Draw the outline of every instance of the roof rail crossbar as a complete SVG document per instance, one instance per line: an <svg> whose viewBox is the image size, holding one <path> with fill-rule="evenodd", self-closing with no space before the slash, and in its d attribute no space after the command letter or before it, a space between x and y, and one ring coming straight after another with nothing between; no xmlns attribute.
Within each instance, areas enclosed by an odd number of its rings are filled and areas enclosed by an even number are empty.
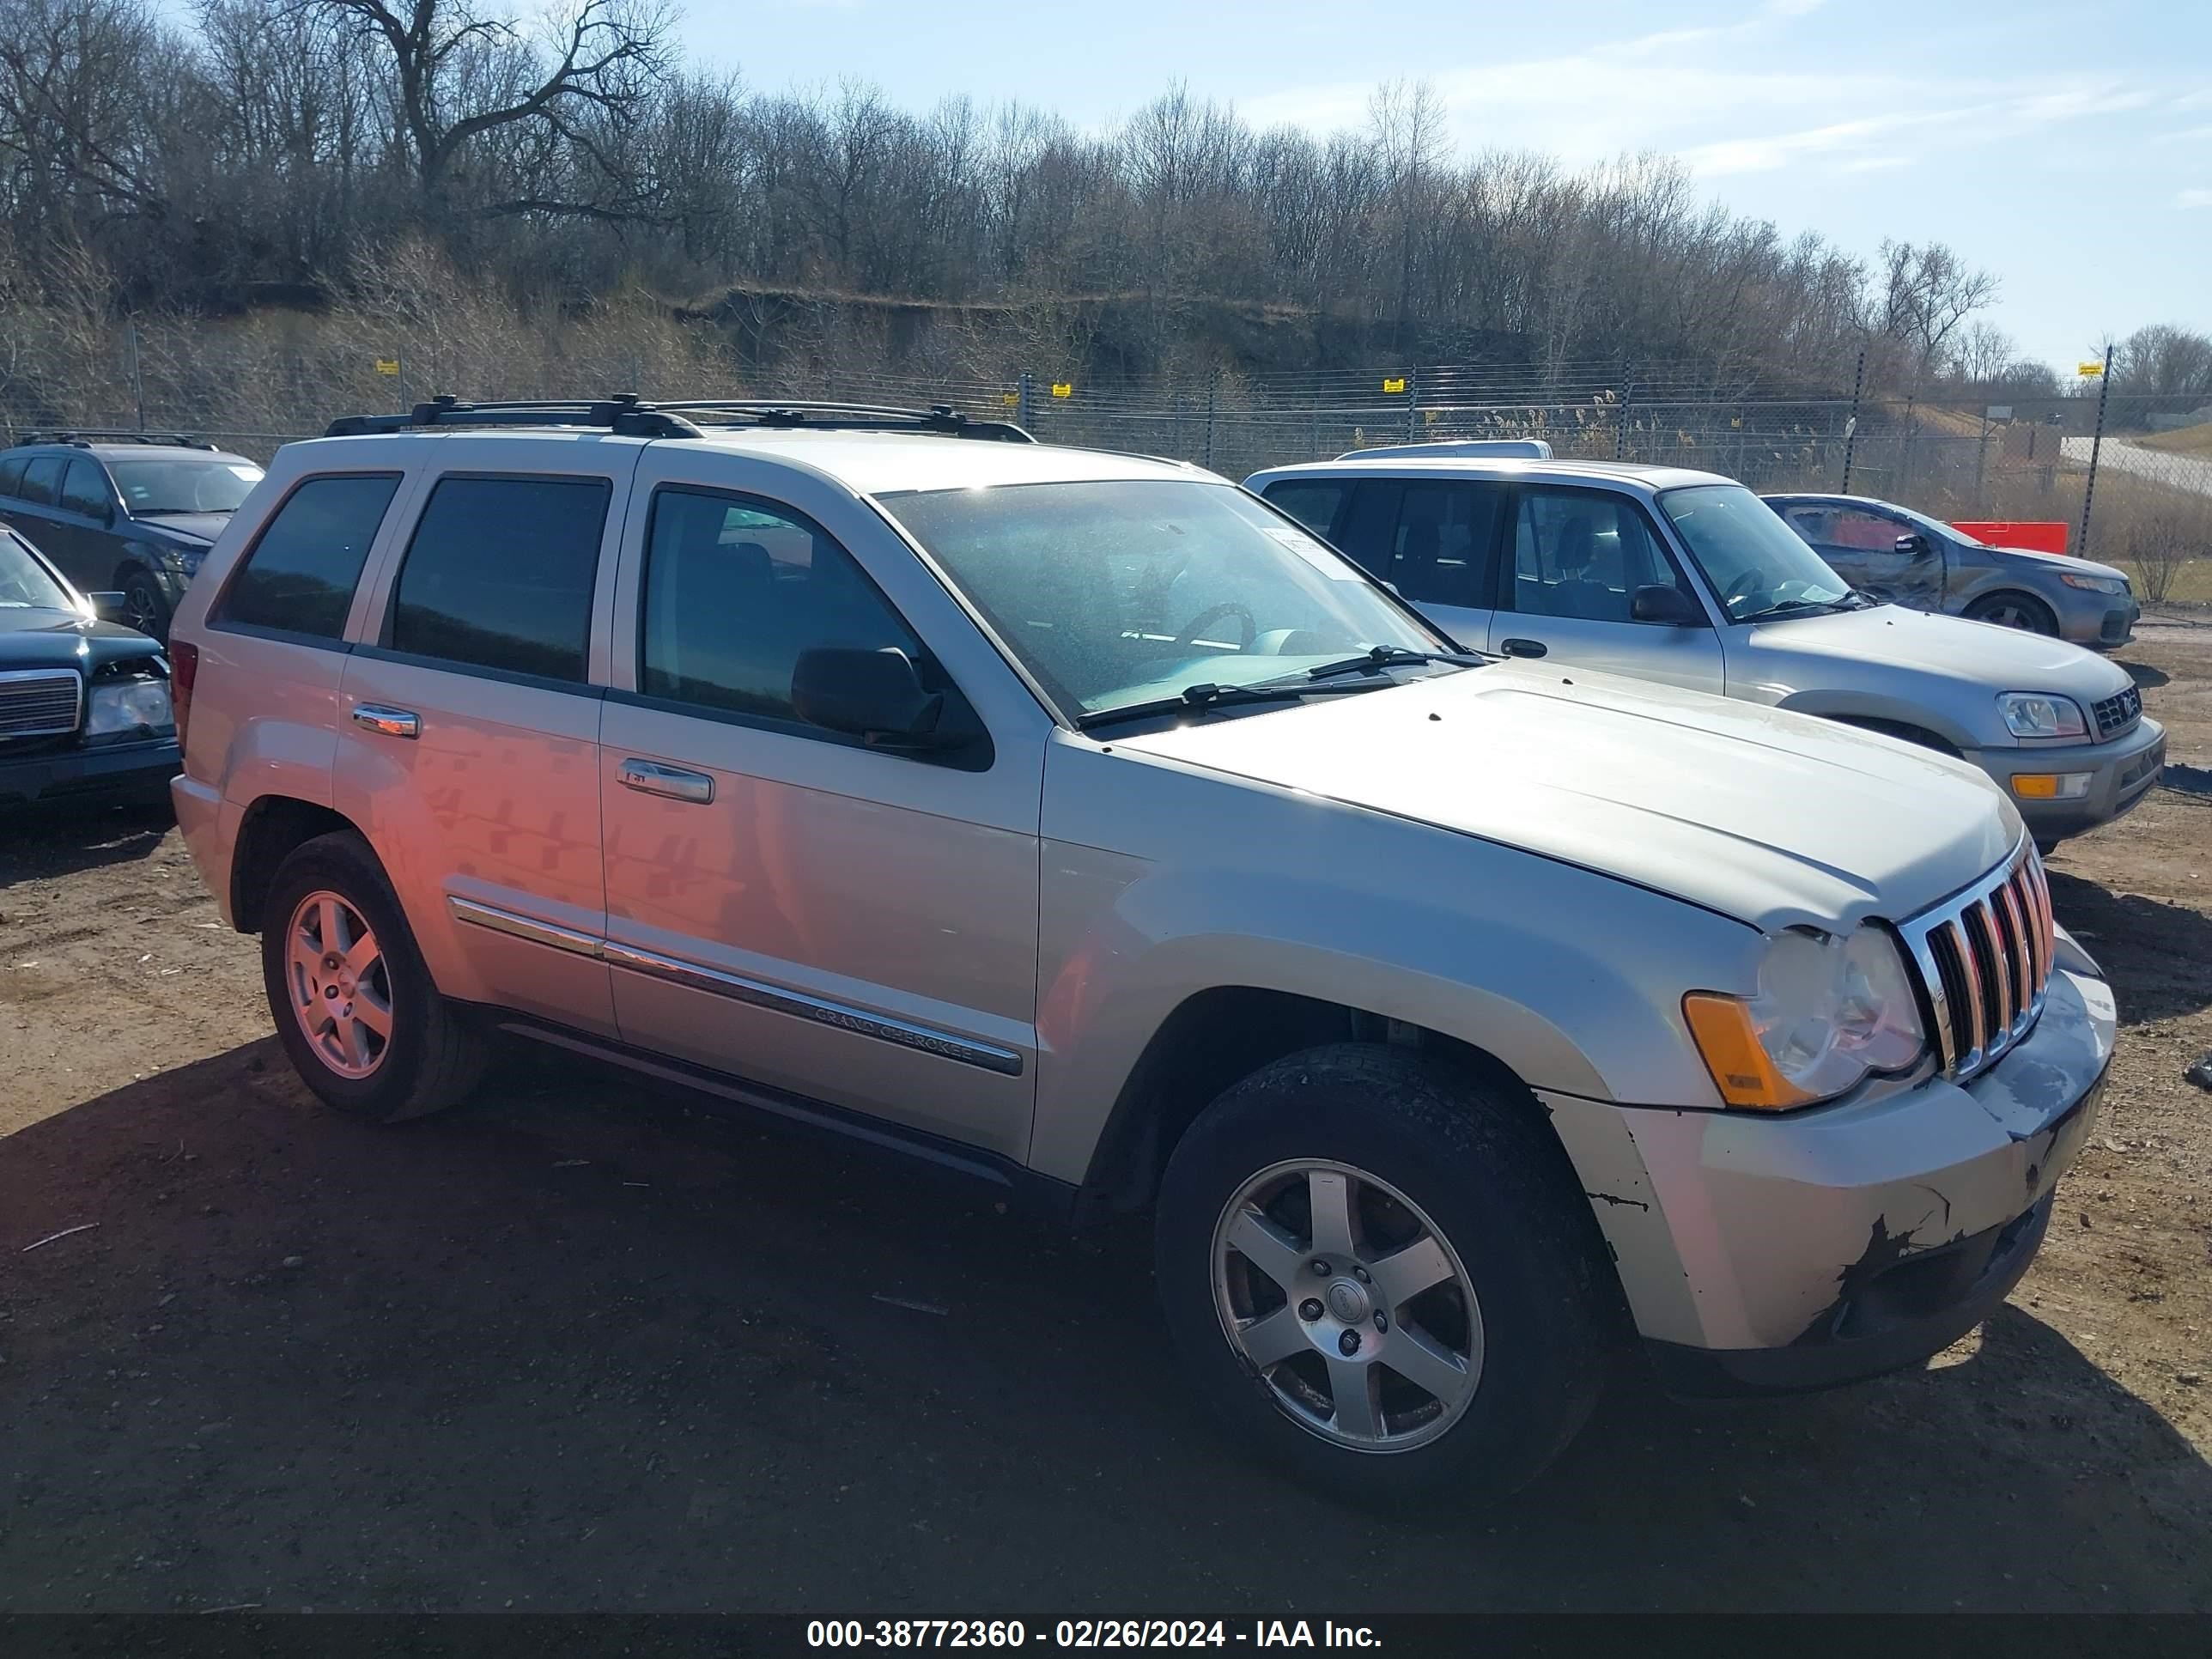
<svg viewBox="0 0 2212 1659"><path fill-rule="evenodd" d="M796 429L808 428L850 431L919 429L944 435L1006 441L1035 442L1029 432L1013 422L969 417L946 403L924 408L843 401L729 398L662 402L658 407L706 419L706 424L732 424L747 421L765 427Z"/></svg>
<svg viewBox="0 0 2212 1659"><path fill-rule="evenodd" d="M1034 443L1031 434L1012 422L972 420L946 404L925 409L838 402L733 398L647 402L630 392L605 399L538 399L478 403L444 395L399 414L347 416L331 421L325 435L332 437L394 433L434 427L522 427L578 426L604 428L620 435L650 438L702 437L705 427L748 424L770 428L850 430L916 430L970 438Z"/></svg>
<svg viewBox="0 0 2212 1659"><path fill-rule="evenodd" d="M92 442L137 443L153 446L214 450L215 444L194 434L118 428L115 429L73 428L59 429L18 429L12 441L16 444L64 444L82 447Z"/></svg>
<svg viewBox="0 0 2212 1659"><path fill-rule="evenodd" d="M340 416L331 422L324 435L331 437L392 433L434 427L539 427L567 425L605 428L618 435L653 438L703 436L699 427L628 393L601 400L546 399L472 403L446 394L398 414Z"/></svg>

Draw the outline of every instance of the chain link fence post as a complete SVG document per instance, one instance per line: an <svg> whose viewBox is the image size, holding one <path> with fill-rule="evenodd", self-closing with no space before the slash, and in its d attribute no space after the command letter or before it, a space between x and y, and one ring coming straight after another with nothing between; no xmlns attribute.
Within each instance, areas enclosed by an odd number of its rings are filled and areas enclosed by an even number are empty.
<svg viewBox="0 0 2212 1659"><path fill-rule="evenodd" d="M1634 407L1635 383L1632 376L1626 383L1616 419L1614 460L1619 463L1627 458L1629 425Z"/></svg>
<svg viewBox="0 0 2212 1659"><path fill-rule="evenodd" d="M1018 374L1017 386L1017 423L1025 430L1030 429L1032 416L1032 398L1033 380L1031 374L1025 369Z"/></svg>
<svg viewBox="0 0 2212 1659"><path fill-rule="evenodd" d="M2077 556L2085 558L2089 555L2091 513L2106 423L2114 348L2108 344L2103 360L2097 409L2079 531L2075 550Z"/></svg>
<svg viewBox="0 0 2212 1659"><path fill-rule="evenodd" d="M1839 493L1850 494L1856 433L1859 422L1865 374L1866 351L1863 346L1858 351L1850 407L1844 430L1844 451Z"/></svg>
<svg viewBox="0 0 2212 1659"><path fill-rule="evenodd" d="M1418 368L1408 368L1406 379L1407 393L1406 439L1409 444L1419 438L1418 410L1419 390Z"/></svg>
<svg viewBox="0 0 2212 1659"><path fill-rule="evenodd" d="M1203 464L1209 471L1213 469L1217 404L1220 373L1218 365L1211 373L1207 386L1203 451Z"/></svg>

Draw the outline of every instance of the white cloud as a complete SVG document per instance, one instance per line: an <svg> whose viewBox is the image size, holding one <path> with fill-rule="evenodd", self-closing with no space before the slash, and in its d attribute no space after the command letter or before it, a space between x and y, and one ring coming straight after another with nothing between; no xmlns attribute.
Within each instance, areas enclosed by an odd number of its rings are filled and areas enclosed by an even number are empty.
<svg viewBox="0 0 2212 1659"><path fill-rule="evenodd" d="M2179 191L2176 199L2178 205L2185 208L2212 208L2212 188L2186 188Z"/></svg>

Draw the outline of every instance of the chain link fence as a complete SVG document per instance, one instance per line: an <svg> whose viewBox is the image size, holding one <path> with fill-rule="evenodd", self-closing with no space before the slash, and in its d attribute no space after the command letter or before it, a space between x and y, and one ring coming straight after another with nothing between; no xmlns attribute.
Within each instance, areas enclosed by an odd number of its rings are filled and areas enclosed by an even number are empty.
<svg viewBox="0 0 2212 1659"><path fill-rule="evenodd" d="M1848 396L1778 385L1744 368L1561 362L1536 364L1416 365L1112 383L1038 370L994 377L830 365L759 376L734 372L714 339L641 310L530 328L508 317L455 315L402 331L358 319L297 331L184 323L144 327L0 319L0 417L14 430L88 427L186 432L260 459L344 413L398 408L440 391L483 398L603 395L631 388L671 398L720 395L951 406L1024 424L1039 440L1190 460L1228 477L1387 444L1458 439L1539 438L1561 459L1668 465L1726 474L1758 490L1816 490L1880 496L1952 520L2038 523L2069 551L2124 564L2151 601L2212 600L2212 409L2115 385L2074 396L2031 399Z"/></svg>

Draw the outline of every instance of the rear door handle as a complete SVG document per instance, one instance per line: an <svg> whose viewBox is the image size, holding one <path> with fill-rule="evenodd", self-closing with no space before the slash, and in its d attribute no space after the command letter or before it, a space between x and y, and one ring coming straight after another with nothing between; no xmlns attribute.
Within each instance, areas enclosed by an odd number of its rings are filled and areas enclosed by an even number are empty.
<svg viewBox="0 0 2212 1659"><path fill-rule="evenodd" d="M694 804L711 804L714 795L714 781L709 775L631 757L622 761L618 779L624 787L639 792Z"/></svg>
<svg viewBox="0 0 2212 1659"><path fill-rule="evenodd" d="M1501 643L1501 649L1504 654L1516 657L1540 658L1547 655L1547 646L1541 641L1522 638L1505 638Z"/></svg>
<svg viewBox="0 0 2212 1659"><path fill-rule="evenodd" d="M356 705L351 717L356 725L382 735L412 739L420 738L421 719L416 712L375 703L363 702Z"/></svg>

